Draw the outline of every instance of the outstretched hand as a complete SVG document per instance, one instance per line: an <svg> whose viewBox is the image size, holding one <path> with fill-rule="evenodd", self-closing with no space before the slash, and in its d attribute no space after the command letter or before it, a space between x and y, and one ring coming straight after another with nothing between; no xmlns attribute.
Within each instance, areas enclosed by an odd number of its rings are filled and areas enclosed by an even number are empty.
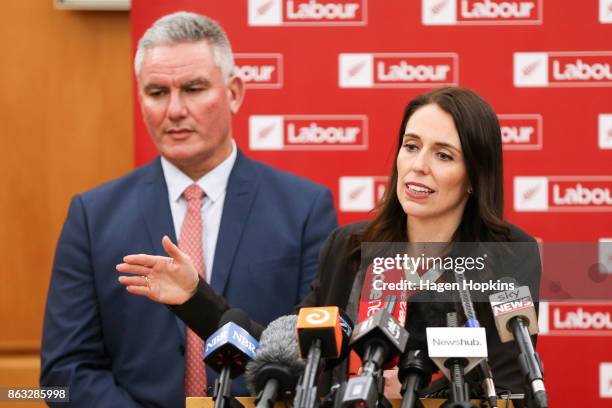
<svg viewBox="0 0 612 408"><path fill-rule="evenodd" d="M128 255L123 258L124 262L116 266L117 271L132 275L128 276L124 275L119 277L119 281L130 293L147 297L156 302L171 305L179 305L184 303L194 295L197 289L198 281L198 273L188 255L182 251L165 235L162 240L162 245L170 257L141 254Z"/></svg>

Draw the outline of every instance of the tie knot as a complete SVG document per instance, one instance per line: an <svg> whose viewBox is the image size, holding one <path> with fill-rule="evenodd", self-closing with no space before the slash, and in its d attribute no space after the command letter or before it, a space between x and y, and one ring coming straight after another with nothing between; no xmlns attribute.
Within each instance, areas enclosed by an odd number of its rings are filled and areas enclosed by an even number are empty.
<svg viewBox="0 0 612 408"><path fill-rule="evenodd" d="M200 187L196 184L192 184L184 190L183 195L183 196L188 202L194 200L200 200L204 197L204 192L201 187Z"/></svg>

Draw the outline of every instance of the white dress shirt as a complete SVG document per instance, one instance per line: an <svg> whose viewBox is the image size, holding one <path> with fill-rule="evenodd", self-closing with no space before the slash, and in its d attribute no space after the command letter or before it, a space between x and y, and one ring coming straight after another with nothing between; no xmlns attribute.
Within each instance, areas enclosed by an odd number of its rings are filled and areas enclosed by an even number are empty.
<svg viewBox="0 0 612 408"><path fill-rule="evenodd" d="M232 152L225 160L194 183L200 186L205 193L202 206L202 224L203 254L207 283L211 281L213 263L217 239L218 237L224 202L229 177L237 156L237 149L234 140L232 140ZM176 235L178 239L187 208L187 202L182 196L183 191L195 182L162 156L161 164L167 186L169 202Z"/></svg>

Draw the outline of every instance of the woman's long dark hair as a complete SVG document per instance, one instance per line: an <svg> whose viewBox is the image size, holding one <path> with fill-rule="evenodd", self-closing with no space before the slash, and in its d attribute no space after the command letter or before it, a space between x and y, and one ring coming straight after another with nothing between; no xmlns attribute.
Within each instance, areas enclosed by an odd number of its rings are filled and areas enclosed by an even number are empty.
<svg viewBox="0 0 612 408"><path fill-rule="evenodd" d="M453 241L471 242L496 241L508 241L510 234L509 226L503 219L503 188L501 132L497 116L487 102L470 90L458 87L443 87L417 97L407 105L400 125L396 153L401 149L406 125L411 116L420 108L427 105L434 104L452 116L461 144L468 177L473 190L469 197L459 226L453 237ZM396 195L398 175L397 167L394 161L384 196L376 208L376 216L356 242L402 242L407 240L407 217Z"/></svg>

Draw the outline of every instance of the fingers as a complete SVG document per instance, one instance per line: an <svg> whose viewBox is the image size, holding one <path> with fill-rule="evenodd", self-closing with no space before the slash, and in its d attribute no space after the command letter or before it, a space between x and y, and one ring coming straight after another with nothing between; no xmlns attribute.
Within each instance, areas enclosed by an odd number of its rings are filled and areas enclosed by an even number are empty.
<svg viewBox="0 0 612 408"><path fill-rule="evenodd" d="M152 267L157 263L159 259L164 257L157 256L144 254L135 254L133 255L128 255L123 258L124 262L129 264L140 265L148 267Z"/></svg>
<svg viewBox="0 0 612 408"><path fill-rule="evenodd" d="M144 287L148 288L149 287L149 283L146 277L140 276L120 276L118 280L122 285L127 286L133 286Z"/></svg>
<svg viewBox="0 0 612 408"><path fill-rule="evenodd" d="M149 297L151 293L149 287L145 286L127 286L126 288L128 292L137 295L145 296Z"/></svg>
<svg viewBox="0 0 612 408"><path fill-rule="evenodd" d="M189 260L188 256L183 252L171 241L169 237L165 235L162 239L162 245L170 257L182 263L183 263Z"/></svg>
<svg viewBox="0 0 612 408"><path fill-rule="evenodd" d="M147 275L151 273L151 269L148 267L143 266L139 265L134 265L126 263L121 263L116 266L117 271L124 273L127 273L139 275Z"/></svg>

